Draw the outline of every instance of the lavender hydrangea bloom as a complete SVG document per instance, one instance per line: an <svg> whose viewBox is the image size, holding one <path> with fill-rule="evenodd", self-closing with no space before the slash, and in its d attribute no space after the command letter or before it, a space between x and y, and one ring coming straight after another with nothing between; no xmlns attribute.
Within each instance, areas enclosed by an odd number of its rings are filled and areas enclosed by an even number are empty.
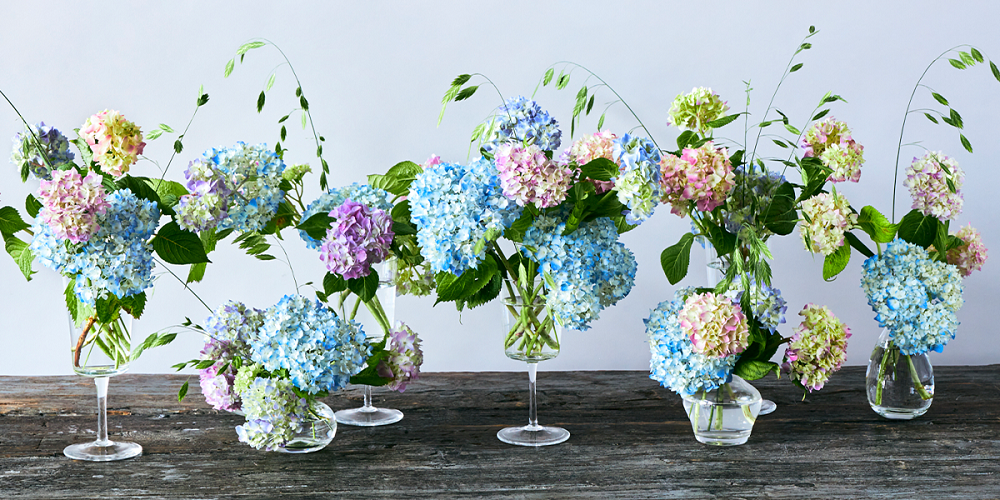
<svg viewBox="0 0 1000 500"><path fill-rule="evenodd" d="M410 186L408 199L411 207L411 218L418 228L417 240L433 272L447 272L457 275L477 266L485 257L485 248L477 248L478 243L485 241L487 233L500 234L521 215L522 208L503 195L496 167L489 161L481 158L466 166L449 163L441 163L430 166L417 176Z"/></svg>
<svg viewBox="0 0 1000 500"><path fill-rule="evenodd" d="M613 179L618 200L629 208L626 214L626 221L631 224L639 224L651 216L661 196L660 187L660 166L661 156L659 151L651 140L625 134L614 140L613 155L614 160L620 167L620 173Z"/></svg>
<svg viewBox="0 0 1000 500"><path fill-rule="evenodd" d="M385 190L372 187L366 184L355 183L348 186L330 189L308 205L301 218L304 221L319 213L329 212L349 199L375 209L391 212L393 195ZM316 249L321 245L321 241L310 237L305 231L299 230L300 237L305 241L308 248Z"/></svg>
<svg viewBox="0 0 1000 500"><path fill-rule="evenodd" d="M502 143L509 142L523 143L536 146L547 151L554 151L558 149L561 143L561 132L558 127L558 123L534 101L518 95L509 99L497 109L493 132L483 145L484 150L491 152Z"/></svg>
<svg viewBox="0 0 1000 500"><path fill-rule="evenodd" d="M343 276L346 280L370 275L372 265L382 262L389 254L390 248L394 235L392 228L393 221L387 212L379 209L370 209L364 205L347 199L343 204L328 213L335 220L320 248L321 258L325 263L328 271Z"/></svg>
<svg viewBox="0 0 1000 500"><path fill-rule="evenodd" d="M29 126L29 130L17 134L13 137L14 147L10 161L21 169L22 178L26 179L28 173L40 180L51 180L52 169L66 163L72 162L76 155L70 150L68 139L58 130L41 122L36 125Z"/></svg>
<svg viewBox="0 0 1000 500"><path fill-rule="evenodd" d="M201 389L207 403L217 410L232 411L241 410L241 400L233 387L237 370L230 364L233 358L239 356L235 349L234 342L209 338L201 352L201 360L217 360L217 362L209 367L199 371L199 381ZM225 370L220 371L225 366Z"/></svg>
<svg viewBox="0 0 1000 500"><path fill-rule="evenodd" d="M422 352L420 348L420 341L416 333L405 324L399 323L398 327L392 330L389 335L389 339L386 349L389 353L389 357L380 362L376 369L380 377L393 379L386 385L389 389L404 392L408 384L418 379L423 359Z"/></svg>

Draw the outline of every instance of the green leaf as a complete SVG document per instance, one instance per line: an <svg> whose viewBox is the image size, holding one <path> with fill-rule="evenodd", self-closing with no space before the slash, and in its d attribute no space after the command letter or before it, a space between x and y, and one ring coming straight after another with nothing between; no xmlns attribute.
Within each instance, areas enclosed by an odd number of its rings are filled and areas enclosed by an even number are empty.
<svg viewBox="0 0 1000 500"><path fill-rule="evenodd" d="M323 282L323 287L325 295L331 295L347 290L348 287L347 282L341 275L328 272L324 277Z"/></svg>
<svg viewBox="0 0 1000 500"><path fill-rule="evenodd" d="M186 279L186 283L200 282L204 277L207 267L207 263L200 263L196 264L192 264L189 270L188 275Z"/></svg>
<svg viewBox="0 0 1000 500"><path fill-rule="evenodd" d="M966 69L966 65L962 62L958 60L954 59L948 59L948 62L954 67L958 69Z"/></svg>
<svg viewBox="0 0 1000 500"><path fill-rule="evenodd" d="M793 126L789 124L784 124L785 128L791 133L795 135L801 135L801 133L798 129Z"/></svg>
<svg viewBox="0 0 1000 500"><path fill-rule="evenodd" d="M159 195L153 188L150 183L152 180L144 177L133 177L127 174L117 182L117 187L129 190L138 198L150 201L155 203L159 206L161 202ZM173 210L168 210L171 214Z"/></svg>
<svg viewBox="0 0 1000 500"><path fill-rule="evenodd" d="M845 232L845 238L852 248L858 251L862 254L867 258L871 257L875 254L856 236L850 232Z"/></svg>
<svg viewBox="0 0 1000 500"><path fill-rule="evenodd" d="M799 63L792 66L792 67L789 71L789 73L793 73L799 70L803 67L803 63Z"/></svg>
<svg viewBox="0 0 1000 500"><path fill-rule="evenodd" d="M478 90L479 86L471 86L463 89L458 93L454 99L456 102L464 100L470 98Z"/></svg>
<svg viewBox="0 0 1000 500"><path fill-rule="evenodd" d="M973 149L971 144L969 140L962 134L960 134L960 140L963 146L968 152L973 153Z"/></svg>
<svg viewBox="0 0 1000 500"><path fill-rule="evenodd" d="M973 47L970 51L973 58L976 62L980 63L984 62L984 58L981 52L975 48Z"/></svg>
<svg viewBox="0 0 1000 500"><path fill-rule="evenodd" d="M199 97L196 103L198 107L200 107L206 104L209 100L209 95L207 94L202 93Z"/></svg>
<svg viewBox="0 0 1000 500"><path fill-rule="evenodd" d="M864 206L858 217L858 224L871 238L875 243L890 243L895 237L899 225L893 224L882 214L872 206Z"/></svg>
<svg viewBox="0 0 1000 500"><path fill-rule="evenodd" d="M467 270L458 276L445 272L441 272L436 275L438 297L435 303L466 300L474 295L489 284L495 274L499 274L498 264L491 254L487 254L486 258L474 269Z"/></svg>
<svg viewBox="0 0 1000 500"><path fill-rule="evenodd" d="M228 78L232 72L234 68L235 64L235 60L234 59L230 59L226 64L225 68L224 77L224 78Z"/></svg>
<svg viewBox="0 0 1000 500"><path fill-rule="evenodd" d="M471 75L467 74L461 74L454 79L452 83L452 87L460 87L466 83L471 79Z"/></svg>
<svg viewBox="0 0 1000 500"><path fill-rule="evenodd" d="M619 167L613 162L605 158L597 158L580 167L583 177L597 180L608 181L619 174Z"/></svg>
<svg viewBox="0 0 1000 500"><path fill-rule="evenodd" d="M265 91L269 91L273 86L275 82L276 77L276 73L272 73L269 78L267 82L265 87Z"/></svg>
<svg viewBox="0 0 1000 500"><path fill-rule="evenodd" d="M201 240L197 235L189 231L181 229L176 222L172 221L161 227L152 240L154 251L166 262L179 265L204 263L211 262L208 258Z"/></svg>
<svg viewBox="0 0 1000 500"><path fill-rule="evenodd" d="M347 280L347 287L364 302L369 302L375 295L379 286L379 279L378 274L373 268L368 276L361 278L354 278Z"/></svg>
<svg viewBox="0 0 1000 500"><path fill-rule="evenodd" d="M944 97L940 94L936 92L932 92L932 96L936 101L945 106L949 106L949 101Z"/></svg>
<svg viewBox="0 0 1000 500"><path fill-rule="evenodd" d="M991 61L990 62L990 68L992 73L996 80L1000 81L1000 69L998 69L996 65Z"/></svg>
<svg viewBox="0 0 1000 500"><path fill-rule="evenodd" d="M842 245L834 252L826 256L823 267L823 276L824 280L829 281L845 269L849 261L851 253L851 247L848 245Z"/></svg>
<svg viewBox="0 0 1000 500"><path fill-rule="evenodd" d="M598 121L597 126L598 132L602 128L605 118L605 113L604 115L603 112Z"/></svg>
<svg viewBox="0 0 1000 500"><path fill-rule="evenodd" d="M263 107L265 103L265 92L261 91L258 97L256 105L257 111L259 113L261 112Z"/></svg>
<svg viewBox="0 0 1000 500"><path fill-rule="evenodd" d="M828 114L830 110L828 109L824 109L812 117L812 121L815 121L820 119L824 117Z"/></svg>
<svg viewBox="0 0 1000 500"><path fill-rule="evenodd" d="M163 132L170 133L174 133L174 130L169 126L165 124L161 123L160 125L159 123L159 130L162 130Z"/></svg>
<svg viewBox="0 0 1000 500"><path fill-rule="evenodd" d="M959 54L962 62L968 66L975 66L975 59L968 53L962 50Z"/></svg>
<svg viewBox="0 0 1000 500"><path fill-rule="evenodd" d="M668 280L671 284L675 284L682 280L687 274L690 260L690 252L694 238L693 233L685 233L677 244L667 248L661 254L661 266Z"/></svg>
<svg viewBox="0 0 1000 500"><path fill-rule="evenodd" d="M110 295L106 298L102 298L98 297L95 301L95 309L98 320L102 323L108 323L120 316L118 313L120 308L120 304L117 299L112 295Z"/></svg>
<svg viewBox="0 0 1000 500"><path fill-rule="evenodd" d="M28 244L16 237L10 234L3 232L2 235L7 253L12 257L25 277L27 281L31 281L31 276L35 273L32 269L32 265L34 258L32 253Z"/></svg>
<svg viewBox="0 0 1000 500"><path fill-rule="evenodd" d="M556 86L557 90L561 90L565 88L568 84L570 80L570 74L560 74L556 82Z"/></svg>
<svg viewBox="0 0 1000 500"><path fill-rule="evenodd" d="M299 96L299 102L301 107L303 111L308 111L309 109L309 105L307 100L304 95L300 95L302 96Z"/></svg>
<svg viewBox="0 0 1000 500"><path fill-rule="evenodd" d="M154 129L145 135L145 139L150 140L154 140L158 138L162 135L163 131L158 129Z"/></svg>
<svg viewBox="0 0 1000 500"><path fill-rule="evenodd" d="M730 123L736 120L742 113L735 114L729 115L711 121L706 124L713 129L721 128Z"/></svg>
<svg viewBox="0 0 1000 500"><path fill-rule="evenodd" d="M143 342L133 347L133 349L130 357L132 362L133 361L137 360L145 350L169 344L176 338L177 333L166 333L168 334L152 333Z"/></svg>
<svg viewBox="0 0 1000 500"><path fill-rule="evenodd" d="M28 194L25 201L25 208L30 217L34 218L37 217L43 205L33 194Z"/></svg>
<svg viewBox="0 0 1000 500"><path fill-rule="evenodd" d="M386 175L393 176L399 179L413 179L418 175L423 172L423 168L419 165L411 161L402 161L393 166L387 171Z"/></svg>
<svg viewBox="0 0 1000 500"><path fill-rule="evenodd" d="M682 150L697 140L697 134L693 131L688 130L683 132L678 136L676 141L678 149Z"/></svg>
<svg viewBox="0 0 1000 500"><path fill-rule="evenodd" d="M936 124L940 123L939 122L935 117L930 114L925 112L924 115L931 121Z"/></svg>
<svg viewBox="0 0 1000 500"><path fill-rule="evenodd" d="M74 324L79 326L80 322L78 312L79 310L77 299L75 292L75 280L67 280L67 284L63 292L67 309Z"/></svg>
<svg viewBox="0 0 1000 500"><path fill-rule="evenodd" d="M585 112L588 116L593 107L595 100L596 95L591 95L591 96L588 102Z"/></svg>
<svg viewBox="0 0 1000 500"><path fill-rule="evenodd" d="M487 303L498 297L502 289L503 281L500 274L496 272L484 287L474 294L465 299L465 305L470 309L478 307Z"/></svg>
<svg viewBox="0 0 1000 500"><path fill-rule="evenodd" d="M777 235L785 235L789 234L794 230L798 217L795 208L795 194L793 185L789 182L785 182L776 189L770 204L764 212L763 221L766 227Z"/></svg>
<svg viewBox="0 0 1000 500"><path fill-rule="evenodd" d="M954 109L949 109L949 113L951 120L950 124L960 129L964 128L964 123L960 114Z"/></svg>
<svg viewBox="0 0 1000 500"><path fill-rule="evenodd" d="M327 213L321 212L310 217L296 226L296 229L303 230L311 237L317 240L321 240L326 237L326 233L330 228L335 219L331 218Z"/></svg>
<svg viewBox="0 0 1000 500"><path fill-rule="evenodd" d="M918 210L914 209L905 216L903 218L899 224L898 235L903 240L920 246L926 248L932 244L937 234L937 225L940 223L938 219L932 216L925 216Z"/></svg>
<svg viewBox="0 0 1000 500"><path fill-rule="evenodd" d="M30 227L22 218L19 213L14 207L7 206L0 208L0 233L13 234Z"/></svg>
<svg viewBox="0 0 1000 500"><path fill-rule="evenodd" d="M550 83L554 76L554 68L549 68L545 73L543 79L542 86L546 86Z"/></svg>
<svg viewBox="0 0 1000 500"><path fill-rule="evenodd" d="M174 151L176 154L180 154L183 150L183 145L182 140L178 139L176 139L173 145Z"/></svg>
<svg viewBox="0 0 1000 500"><path fill-rule="evenodd" d="M238 50L236 55L242 55L250 50L262 47L266 45L264 42L257 41L255 42L248 42L243 44Z"/></svg>
<svg viewBox="0 0 1000 500"><path fill-rule="evenodd" d="M140 319L144 311L147 299L145 292L140 292L140 293L120 299L121 307L135 319Z"/></svg>
<svg viewBox="0 0 1000 500"><path fill-rule="evenodd" d="M523 241L524 233L533 225L534 217L530 211L524 210L521 215L509 228L505 230L504 235L506 239L515 242L519 242Z"/></svg>
<svg viewBox="0 0 1000 500"><path fill-rule="evenodd" d="M734 251L738 243L738 236L729 232L724 228L717 225L706 219L705 221L709 231L712 243L715 248L718 255L723 256L728 254Z"/></svg>
<svg viewBox="0 0 1000 500"><path fill-rule="evenodd" d="M189 388L189 381L185 381L182 385L178 392L178 397L177 395L178 402L184 401L183 400L187 393Z"/></svg>
<svg viewBox="0 0 1000 500"><path fill-rule="evenodd" d="M209 359L205 360L199 360L198 363L193 366L194 369L202 370L208 368L214 365L218 361L213 359Z"/></svg>
<svg viewBox="0 0 1000 500"><path fill-rule="evenodd" d="M742 358L738 361L733 370L733 374L741 377L747 380L756 380L764 377L772 372L779 373L780 366L773 362L748 359L745 362Z"/></svg>

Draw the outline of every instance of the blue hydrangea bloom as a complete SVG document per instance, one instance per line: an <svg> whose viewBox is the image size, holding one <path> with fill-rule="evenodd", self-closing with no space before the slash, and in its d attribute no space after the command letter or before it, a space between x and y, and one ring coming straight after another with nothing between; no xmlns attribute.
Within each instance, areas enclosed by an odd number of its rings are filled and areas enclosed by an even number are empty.
<svg viewBox="0 0 1000 500"><path fill-rule="evenodd" d="M772 288L762 283L754 284L751 279L751 307L749 312L766 328L773 333L779 325L786 322L787 302L783 298L779 289ZM737 279L732 284L727 294L735 303L740 303L745 292L742 288L742 281Z"/></svg>
<svg viewBox="0 0 1000 500"><path fill-rule="evenodd" d="M27 166L27 170L35 177L40 180L51 180L51 167L55 168L66 163L72 162L75 156L70 149L68 140L61 132L53 127L46 126L42 121L36 125L29 127L29 131L16 134L13 138L14 146L10 161L20 168ZM37 143L33 136L32 131L37 138Z"/></svg>
<svg viewBox="0 0 1000 500"><path fill-rule="evenodd" d="M222 341L238 342L242 345L261 327L264 321L264 314L261 310L249 307L240 302L231 300L219 306L205 322L204 328L206 333L214 339Z"/></svg>
<svg viewBox="0 0 1000 500"><path fill-rule="evenodd" d="M561 143L561 132L556 121L534 101L518 95L509 99L497 109L493 132L486 140L483 145L484 149L491 152L497 146L506 142L512 142L534 144L543 150L554 151L558 149Z"/></svg>
<svg viewBox="0 0 1000 500"><path fill-rule="evenodd" d="M271 372L282 369L288 370L289 379L299 389L310 394L326 391L331 392L341 389L349 382L350 377L358 373L363 369L370 350L360 323L340 318L332 311L317 300L298 295L286 295L277 304L265 310L263 326L249 339L252 360Z"/></svg>
<svg viewBox="0 0 1000 500"><path fill-rule="evenodd" d="M652 141L646 138L624 135L614 140L612 154L615 161L619 166L619 174L613 178L618 200L629 209L625 212L627 222L631 224L639 224L651 216L661 197L660 182L660 168L661 154Z"/></svg>
<svg viewBox="0 0 1000 500"><path fill-rule="evenodd" d="M355 183L348 186L330 189L308 205L301 218L302 222L319 213L328 213L349 199L372 208L390 212L393 207L392 203L393 195L385 190L372 187L366 184ZM308 248L314 249L319 248L321 242L309 236L305 231L299 230L300 237L305 241Z"/></svg>
<svg viewBox="0 0 1000 500"><path fill-rule="evenodd" d="M592 321L598 318L601 310L616 303L628 295L633 285L637 265L633 255L619 240L615 224L609 218L601 218L581 224L576 231L564 237L565 223L559 215L545 214L539 216L525 234L523 241L523 253L539 264L539 271L552 278L552 283L546 282L548 287L547 304L562 326L579 330L589 329Z"/></svg>
<svg viewBox="0 0 1000 500"><path fill-rule="evenodd" d="M78 299L86 304L94 304L97 298L104 298L109 293L119 298L135 295L151 287L153 283L153 249L150 240L159 224L160 212L155 202L138 198L129 190L121 189L106 196L109 206L106 212L97 216L98 231L86 242L75 244L56 238L51 229L38 218L33 227L35 234L30 248L40 263L66 276L75 278L74 290Z"/></svg>
<svg viewBox="0 0 1000 500"><path fill-rule="evenodd" d="M522 214L522 208L503 195L496 167L488 160L481 158L467 166L449 163L441 163L427 167L411 184L408 198L411 210L411 219L418 228L417 240L434 273L443 271L458 275L477 266L485 257L485 248L476 249L477 244L485 238L488 230L500 235Z"/></svg>
<svg viewBox="0 0 1000 500"><path fill-rule="evenodd" d="M694 345L681 330L678 320L678 312L683 308L685 300L694 293L694 288L686 288L677 291L673 300L661 302L644 321L651 351L650 378L682 395L692 395L701 390L710 391L729 381L739 355L717 358L712 358L693 351Z"/></svg>
<svg viewBox="0 0 1000 500"><path fill-rule="evenodd" d="M930 259L927 251L919 246L897 239L889 243L881 256L872 256L864 262L861 284L870 305L877 314L876 319L881 327L888 328L892 339L903 354L920 354L932 350L941 352L944 345L954 338L958 327L957 312L963 304L961 275L957 267Z"/></svg>

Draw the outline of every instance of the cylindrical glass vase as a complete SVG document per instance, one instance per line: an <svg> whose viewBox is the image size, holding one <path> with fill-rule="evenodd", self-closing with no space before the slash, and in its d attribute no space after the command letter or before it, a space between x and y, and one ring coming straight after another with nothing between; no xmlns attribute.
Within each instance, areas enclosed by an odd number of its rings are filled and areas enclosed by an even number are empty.
<svg viewBox="0 0 1000 500"><path fill-rule="evenodd" d="M934 392L934 382L933 369L927 353L907 355L902 353L890 337L889 329L883 329L869 361L866 376L866 390L869 403L874 411L885 418L899 420L909 420L920 416L927 412L932 403Z"/></svg>
<svg viewBox="0 0 1000 500"><path fill-rule="evenodd" d="M759 392L750 384L739 376L733 375L731 381L711 391L699 391L695 394L683 397L683 404L691 422L695 437L698 441L705 444L723 446L741 445L747 442L751 434L752 428L759 413L762 399Z"/></svg>
<svg viewBox="0 0 1000 500"><path fill-rule="evenodd" d="M322 449L328 445L336 435L337 425L334 413L329 406L324 403L316 401L312 403L310 417L304 422L301 430L290 440L278 449L278 452L294 454L311 453Z"/></svg>

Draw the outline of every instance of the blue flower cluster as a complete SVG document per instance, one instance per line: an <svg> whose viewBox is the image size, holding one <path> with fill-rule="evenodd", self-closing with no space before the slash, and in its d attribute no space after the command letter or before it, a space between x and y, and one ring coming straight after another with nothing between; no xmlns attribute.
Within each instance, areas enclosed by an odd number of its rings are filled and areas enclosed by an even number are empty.
<svg viewBox="0 0 1000 500"><path fill-rule="evenodd" d="M639 224L651 216L661 197L660 180L660 166L661 156L659 150L650 139L625 135L614 139L612 155L621 172L613 179L618 200L629 208L626 214L626 221L631 224Z"/></svg>
<svg viewBox="0 0 1000 500"><path fill-rule="evenodd" d="M159 225L160 212L155 202L138 198L129 190L121 189L106 196L109 206L105 213L97 215L96 220L99 228L86 243L74 244L57 238L41 218L36 219L33 229L35 234L30 247L40 263L66 276L75 278L74 290L78 299L87 304L94 304L97 298L104 298L109 293L119 298L135 295L152 286L153 250L150 240Z"/></svg>
<svg viewBox="0 0 1000 500"><path fill-rule="evenodd" d="M772 333L776 331L777 326L786 322L787 303L783 298L779 289L772 288L762 283L754 284L751 277L751 289L750 294L751 310L743 313L750 312L765 327ZM742 288L742 280L735 280L727 293L734 303L740 303L745 292Z"/></svg>
<svg viewBox="0 0 1000 500"><path fill-rule="evenodd" d="M957 312L963 304L961 275L957 267L930 259L927 251L919 246L897 239L889 243L882 255L870 257L864 262L861 285L881 327L888 328L895 344L903 354L921 354L933 349L940 353L949 340L954 338L958 327Z"/></svg>
<svg viewBox="0 0 1000 500"><path fill-rule="evenodd" d="M692 395L701 390L710 391L729 381L739 355L712 358L693 351L694 343L681 331L678 315L688 297L695 293L693 288L685 288L677 291L673 300L661 302L651 313L649 318L644 320L651 350L650 378L682 395Z"/></svg>
<svg viewBox="0 0 1000 500"><path fill-rule="evenodd" d="M748 174L744 165L734 170L735 178L735 188L730 193L724 206L723 215L727 232L737 235L744 225L756 225L755 217L769 207L776 189L787 180L784 176L776 172L762 171L755 168ZM762 224L759 230L765 231L765 234L770 234Z"/></svg>
<svg viewBox="0 0 1000 500"><path fill-rule="evenodd" d="M75 157L69 146L67 138L58 130L41 122L36 125L30 126L28 131L16 134L13 139L14 147L11 157L11 162L22 169L26 169L39 180L51 180L51 169L72 161ZM37 136L37 143L33 136Z"/></svg>
<svg viewBox="0 0 1000 500"><path fill-rule="evenodd" d="M366 184L356 183L340 188L332 188L308 205L301 218L302 222L319 213L327 213L340 206L348 199L367 206L370 208L382 210L387 212L391 211L393 207L392 203L393 195L385 190L372 187ZM299 230L300 237L305 241L308 248L315 249L319 248L321 242L309 236L305 231Z"/></svg>
<svg viewBox="0 0 1000 500"><path fill-rule="evenodd" d="M589 329L591 322L596 319L603 308L613 305L626 296L632 289L637 265L633 255L619 240L615 224L609 218L601 218L581 224L577 230L568 235L563 235L565 228L564 218L556 215L540 215L526 232L523 241L523 253L539 264L539 271L552 278L552 282L546 281L548 288L547 303L563 327L581 330Z"/></svg>
<svg viewBox="0 0 1000 500"><path fill-rule="evenodd" d="M286 295L277 304L265 310L263 326L249 339L252 360L272 372L283 369L287 370L289 379L299 389L310 394L326 391L331 392L343 388L351 377L362 370L370 353L370 348L365 341L366 337L359 323L339 318L336 314L317 300L298 295Z"/></svg>
<svg viewBox="0 0 1000 500"><path fill-rule="evenodd" d="M442 163L428 166L411 184L408 198L411 209L411 219L418 228L417 240L433 271L461 275L464 271L478 266L485 256L485 248L476 249L478 243L484 240L488 231L494 234L502 234L521 214L522 208L503 194L497 170L491 161L481 158L466 166L449 163Z"/></svg>
<svg viewBox="0 0 1000 500"><path fill-rule="evenodd" d="M206 320L204 327L206 333L214 339L226 341L237 341L244 344L260 329L264 321L264 314L261 310L249 307L239 301L229 301L218 307Z"/></svg>
<svg viewBox="0 0 1000 500"><path fill-rule="evenodd" d="M532 144L545 151L554 151L558 149L561 143L561 132L556 121L534 101L518 95L509 99L497 109L493 133L488 137L483 146L487 151L493 151L495 147L506 142L512 142Z"/></svg>

